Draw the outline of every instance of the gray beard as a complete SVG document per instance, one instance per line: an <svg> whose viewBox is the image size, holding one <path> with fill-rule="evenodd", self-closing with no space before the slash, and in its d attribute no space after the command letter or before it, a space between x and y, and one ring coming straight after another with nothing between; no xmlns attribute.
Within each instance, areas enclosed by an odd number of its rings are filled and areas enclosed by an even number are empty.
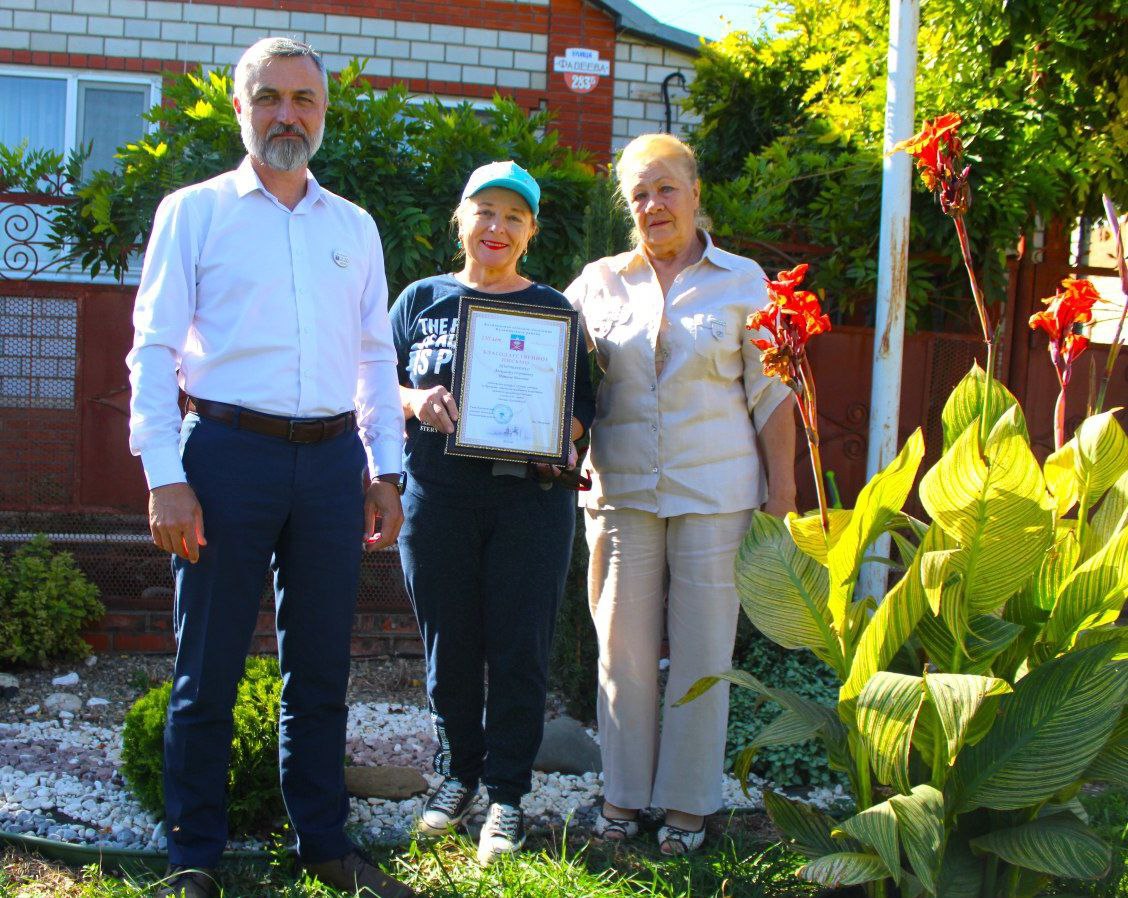
<svg viewBox="0 0 1128 898"><path fill-rule="evenodd" d="M241 134L244 145L250 155L276 170L290 172L305 166L321 146L325 126L320 127L311 140L308 134L298 125L287 126L279 124L272 126L264 137L260 137L248 119L241 122ZM289 139L273 140L275 136L284 133L295 133L301 136L300 142Z"/></svg>

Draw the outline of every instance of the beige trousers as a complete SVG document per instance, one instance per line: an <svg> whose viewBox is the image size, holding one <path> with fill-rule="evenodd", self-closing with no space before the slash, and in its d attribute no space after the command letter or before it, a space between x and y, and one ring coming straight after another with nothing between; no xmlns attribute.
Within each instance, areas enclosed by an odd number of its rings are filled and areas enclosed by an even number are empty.
<svg viewBox="0 0 1128 898"><path fill-rule="evenodd" d="M631 509L592 511L586 511L586 536L590 553L589 603L599 642L598 713L606 801L623 808L660 807L700 815L714 812L722 805L722 776L728 709L728 683L720 683L699 698L681 707L672 707L698 678L730 669L739 608L733 573L734 555L750 523L751 511L710 515L684 515L667 518ZM664 619L669 642L670 669L660 727L658 669Z"/></svg>

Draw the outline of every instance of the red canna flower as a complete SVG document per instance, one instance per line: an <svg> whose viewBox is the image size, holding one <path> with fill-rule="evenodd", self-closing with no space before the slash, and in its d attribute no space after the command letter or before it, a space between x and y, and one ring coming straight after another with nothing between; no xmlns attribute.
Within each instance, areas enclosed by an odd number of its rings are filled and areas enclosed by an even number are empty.
<svg viewBox="0 0 1128 898"><path fill-rule="evenodd" d="M777 376L801 393L801 370L806 344L810 337L831 330L829 317L823 313L817 295L811 292L797 289L804 280L809 266L802 263L791 270L778 272L776 280L767 280L769 306L748 316L747 326L748 330L768 330L768 338L754 337L750 341L765 354L761 357L767 376Z"/></svg>
<svg viewBox="0 0 1128 898"><path fill-rule="evenodd" d="M818 419L814 375L806 356L806 346L811 337L831 330L829 318L823 311L815 293L799 289L808 271L808 265L801 264L790 270L778 272L775 280L766 279L768 302L766 307L748 316L747 329L755 331L767 331L767 337L750 337L750 342L761 350L761 363L765 376L778 378L795 392L810 451L822 525L825 533L829 533L828 508L819 450Z"/></svg>
<svg viewBox="0 0 1128 898"><path fill-rule="evenodd" d="M896 143L891 152L906 151L915 159L923 182L928 190L937 194L943 211L953 217L964 214L970 206L971 195L968 180L971 166L965 166L960 172L958 165L963 155L963 145L958 136L958 129L963 120L957 113L948 113L931 122L926 120L921 131L910 139Z"/></svg>
<svg viewBox="0 0 1128 898"><path fill-rule="evenodd" d="M1079 332L1082 325L1092 320L1092 307L1101 297L1089 279L1066 278L1062 283L1062 288L1052 297L1042 300L1048 308L1031 316L1029 322L1030 329L1041 329L1048 335L1050 355L1059 381L1060 391L1055 407L1054 431L1056 448L1062 448L1065 440L1065 417L1066 387L1070 381L1073 364L1088 346L1089 339Z"/></svg>
<svg viewBox="0 0 1128 898"><path fill-rule="evenodd" d="M1052 297L1042 300L1048 306L1045 311L1038 312L1030 317L1029 324L1032 329L1042 329L1048 336L1050 341L1049 348L1052 360L1063 384L1068 384L1073 362L1088 346L1089 340L1079 332L1079 326L1092 320L1092 307L1101 298L1093 284L1087 279L1066 278L1062 283L1062 288Z"/></svg>

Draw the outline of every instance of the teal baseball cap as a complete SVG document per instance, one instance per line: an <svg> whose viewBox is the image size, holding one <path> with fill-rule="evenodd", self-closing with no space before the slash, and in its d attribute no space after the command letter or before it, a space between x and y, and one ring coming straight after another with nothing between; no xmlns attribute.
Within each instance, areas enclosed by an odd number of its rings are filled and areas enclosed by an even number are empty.
<svg viewBox="0 0 1128 898"><path fill-rule="evenodd" d="M490 163L477 168L471 175L462 193L462 199L464 200L487 188L498 187L514 191L526 201L534 216L538 216L541 191L535 179L525 169L510 160Z"/></svg>

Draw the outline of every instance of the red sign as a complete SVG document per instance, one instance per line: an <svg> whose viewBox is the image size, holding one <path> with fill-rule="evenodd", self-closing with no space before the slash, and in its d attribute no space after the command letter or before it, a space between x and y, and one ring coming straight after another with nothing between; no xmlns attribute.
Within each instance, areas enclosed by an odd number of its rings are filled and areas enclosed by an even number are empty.
<svg viewBox="0 0 1128 898"><path fill-rule="evenodd" d="M564 73L563 77L566 85L571 91L579 93L587 93L592 91L599 84L599 76L590 74Z"/></svg>

